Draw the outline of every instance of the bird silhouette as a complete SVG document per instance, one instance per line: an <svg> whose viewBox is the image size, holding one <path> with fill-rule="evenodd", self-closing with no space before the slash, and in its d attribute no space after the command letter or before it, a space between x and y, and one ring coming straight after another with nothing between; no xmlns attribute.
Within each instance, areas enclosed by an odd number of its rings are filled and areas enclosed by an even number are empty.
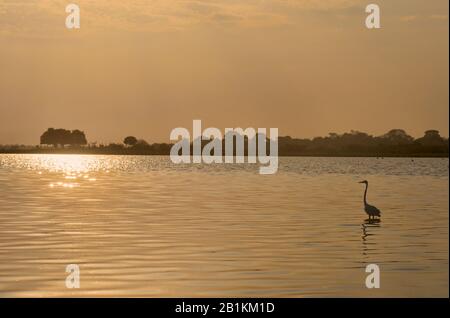
<svg viewBox="0 0 450 318"><path fill-rule="evenodd" d="M365 212L369 215L369 219L382 216L381 215L381 213L379 209L372 205L368 204L366 199L367 195L368 187L368 182L369 181L365 180L358 183L363 183L366 185L364 193L364 208Z"/></svg>

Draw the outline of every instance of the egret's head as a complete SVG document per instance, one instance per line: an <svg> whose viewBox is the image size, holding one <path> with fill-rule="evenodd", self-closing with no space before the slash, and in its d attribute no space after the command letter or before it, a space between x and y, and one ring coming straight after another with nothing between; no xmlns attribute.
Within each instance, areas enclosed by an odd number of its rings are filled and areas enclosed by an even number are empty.
<svg viewBox="0 0 450 318"><path fill-rule="evenodd" d="M361 183L368 184L368 181L366 180L358 182Z"/></svg>

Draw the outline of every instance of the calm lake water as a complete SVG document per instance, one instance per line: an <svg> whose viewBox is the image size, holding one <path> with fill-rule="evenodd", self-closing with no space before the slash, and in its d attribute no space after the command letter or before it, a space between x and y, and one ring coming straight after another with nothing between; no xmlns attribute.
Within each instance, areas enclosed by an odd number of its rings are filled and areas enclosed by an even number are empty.
<svg viewBox="0 0 450 318"><path fill-rule="evenodd" d="M258 165L173 165L168 157L142 156L12 155L0 155L0 297L25 296L163 296L186 297L255 296L309 297L328 296L448 297L449 231L448 159L304 158L280 158L279 172L274 175L258 175ZM363 209L363 185L356 182L365 179L369 181L368 202L382 210L381 223L369 223ZM378 264L381 271L381 289L367 289L365 285L365 266L372 263ZM67 264L79 264L81 272L81 289L67 289L65 285Z"/></svg>

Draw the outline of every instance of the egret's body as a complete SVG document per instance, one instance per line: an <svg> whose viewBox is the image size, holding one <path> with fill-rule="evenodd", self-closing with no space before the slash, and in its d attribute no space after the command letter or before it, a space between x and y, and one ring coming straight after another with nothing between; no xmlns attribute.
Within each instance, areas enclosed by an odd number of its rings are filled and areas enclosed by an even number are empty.
<svg viewBox="0 0 450 318"><path fill-rule="evenodd" d="M377 208L374 206L367 203L367 198L366 200L368 188L368 181L365 180L358 183L363 183L366 185L364 193L364 208L365 212L369 215L369 219L372 218L381 216L381 211Z"/></svg>

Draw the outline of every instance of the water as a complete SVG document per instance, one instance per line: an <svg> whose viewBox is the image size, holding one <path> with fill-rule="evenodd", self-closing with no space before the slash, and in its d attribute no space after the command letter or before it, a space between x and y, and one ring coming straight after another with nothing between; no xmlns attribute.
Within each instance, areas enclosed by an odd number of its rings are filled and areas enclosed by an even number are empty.
<svg viewBox="0 0 450 318"><path fill-rule="evenodd" d="M279 172L275 175L258 175L258 165L172 165L168 157L123 156L18 155L0 155L0 297L49 296L111 296L224 297L234 296L315 297L324 296L449 297L448 253L449 231L448 159L304 158L280 158ZM381 223L369 223L363 211L362 200L364 185L356 182L363 179L369 180L368 201L382 211ZM381 271L381 289L365 288L365 266L372 263L378 264ZM67 264L79 264L81 272L81 289L67 289L65 285Z"/></svg>

